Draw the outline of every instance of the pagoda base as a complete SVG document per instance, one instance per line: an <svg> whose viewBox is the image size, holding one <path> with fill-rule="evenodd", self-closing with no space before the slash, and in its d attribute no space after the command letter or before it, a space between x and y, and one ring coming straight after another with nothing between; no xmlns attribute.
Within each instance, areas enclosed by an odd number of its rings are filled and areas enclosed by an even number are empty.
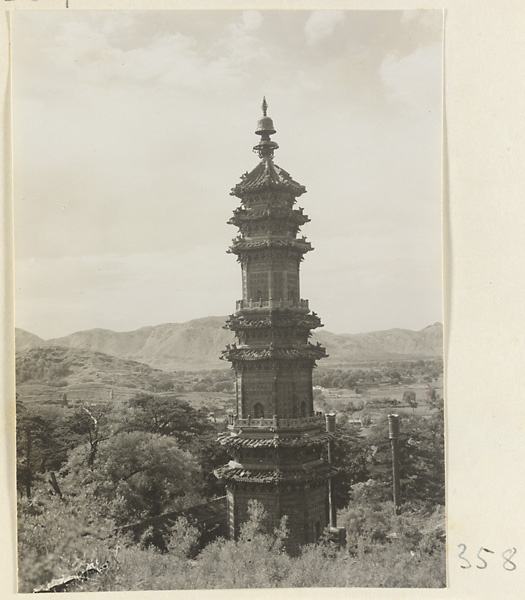
<svg viewBox="0 0 525 600"><path fill-rule="evenodd" d="M267 516L266 525L270 532L279 527L282 517L287 517L286 526L289 532L285 542L285 548L291 556L298 555L301 547L305 544L316 542L329 523L328 481L326 480L313 483L296 482L292 485L286 484L278 484L272 485L247 482L228 482L227 489L228 530L230 539L237 539L240 533L242 525L248 521L250 502L257 501L263 506Z"/></svg>

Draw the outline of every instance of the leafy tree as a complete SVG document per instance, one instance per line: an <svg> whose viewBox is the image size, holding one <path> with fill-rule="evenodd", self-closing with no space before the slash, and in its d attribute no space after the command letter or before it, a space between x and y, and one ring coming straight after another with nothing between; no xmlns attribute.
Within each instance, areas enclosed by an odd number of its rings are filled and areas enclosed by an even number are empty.
<svg viewBox="0 0 525 600"><path fill-rule="evenodd" d="M218 392L231 392L233 389L233 383L230 381L219 381L210 386L209 391Z"/></svg>
<svg viewBox="0 0 525 600"><path fill-rule="evenodd" d="M364 427L368 427L371 425L372 421L370 415L367 413L366 413L361 416L361 422Z"/></svg>
<svg viewBox="0 0 525 600"><path fill-rule="evenodd" d="M205 431L195 439L191 447L191 452L201 467L203 479L203 486L202 491L203 495L209 498L221 496L225 493L223 481L216 478L213 472L218 467L227 463L231 458L231 456L226 448L218 443L217 436L222 427L212 425Z"/></svg>
<svg viewBox="0 0 525 600"><path fill-rule="evenodd" d="M401 495L402 501L420 501L432 504L444 504L444 416L442 411L438 411L430 418L412 416L403 418L400 423L400 435L398 444L400 467ZM375 449L370 467L371 476L377 484L378 498L383 500L392 499L392 474L391 447L388 435L388 421L385 417L373 427L368 443Z"/></svg>
<svg viewBox="0 0 525 600"><path fill-rule="evenodd" d="M313 398L314 406L315 410L322 412L329 412L329 407L327 402L326 397L320 390L314 390Z"/></svg>
<svg viewBox="0 0 525 600"><path fill-rule="evenodd" d="M172 378L168 376L164 376L157 381L155 385L156 390L161 392L164 391L170 391L174 389L174 382Z"/></svg>
<svg viewBox="0 0 525 600"><path fill-rule="evenodd" d="M394 369L387 371L387 374L394 383L398 383L400 382L402 378L401 374L398 370Z"/></svg>
<svg viewBox="0 0 525 600"><path fill-rule="evenodd" d="M434 388L433 390L432 388L432 393L429 395L428 404L429 407L435 410L442 411L444 410L443 398L436 393Z"/></svg>
<svg viewBox="0 0 525 600"><path fill-rule="evenodd" d="M444 507L439 505L430 507L419 502L405 504L401 513L396 515L392 502L378 501L374 491L375 483L371 482L361 483L354 487L353 502L338 514L338 523L347 529L347 551L354 555L376 554L380 547L394 546L398 553L420 550L429 554L438 553L442 554L444 550L445 530Z"/></svg>
<svg viewBox="0 0 525 600"><path fill-rule="evenodd" d="M17 413L16 436L17 458L17 486L20 492L30 498L33 483L36 475L48 471L58 470L67 459L67 452L72 446L72 441L68 439L67 429L62 418L56 414L56 410L37 409L27 406L17 397Z"/></svg>
<svg viewBox="0 0 525 600"><path fill-rule="evenodd" d="M360 436L359 427L347 424L337 424L336 431L336 436L334 440L331 454L332 464L340 470L338 475L334 479L334 485L336 505L339 508L346 506L350 499L350 490L353 484L363 481L366 481L369 477L369 470L368 465L371 453L370 448L365 439Z"/></svg>
<svg viewBox="0 0 525 600"><path fill-rule="evenodd" d="M175 437L183 448L189 449L199 436L210 430L211 426L201 414L187 403L181 400L176 396L161 396L149 394L138 394L129 401L130 412L124 424L124 428L129 431L142 431Z"/></svg>
<svg viewBox="0 0 525 600"><path fill-rule="evenodd" d="M92 487L94 497L103 499L111 504L111 513L119 524L126 524L173 510L201 501L200 491L202 479L200 469L196 461L188 452L181 450L175 440L166 436L145 432L122 432L108 439L99 447L95 462L91 466L89 455L82 447L75 449L62 472L65 490L70 493L86 485Z"/></svg>
<svg viewBox="0 0 525 600"><path fill-rule="evenodd" d="M406 390L403 395L403 401L410 406L413 410L413 412L415 412L415 408L417 408L418 404L415 391L411 390Z"/></svg>

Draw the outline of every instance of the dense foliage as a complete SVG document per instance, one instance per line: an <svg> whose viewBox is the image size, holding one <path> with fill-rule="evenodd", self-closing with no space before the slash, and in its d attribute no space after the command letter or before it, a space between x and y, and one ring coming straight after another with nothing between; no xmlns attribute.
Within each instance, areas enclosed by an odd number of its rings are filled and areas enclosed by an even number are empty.
<svg viewBox="0 0 525 600"><path fill-rule="evenodd" d="M418 506L409 506L399 517L394 514L391 503L370 503L366 496L364 500L356 499L352 506L339 514L340 523L348 528L349 538L346 548L335 548L325 535L319 544L304 547L300 556L291 558L283 549L287 534L286 520L274 531L268 530L264 511L258 503L252 503L250 520L245 524L238 541L219 539L207 546L195 557L194 550L198 536L198 531L186 522L180 520L172 527L167 552L161 552L154 547L113 536L106 537L102 542L89 531L80 530L63 510L58 514L72 529L61 528L61 542L55 549L56 555L75 556L75 560L64 561L61 567L74 569L87 560L107 569L83 583L71 587L71 591L97 591L120 590L288 587L337 587L342 586L377 587L444 587L445 581L443 510L428 512ZM28 554L25 547L21 562L33 574L39 567L49 575L54 571L36 550ZM45 525L55 534L56 521L48 520ZM36 546L43 544L43 540L33 533L31 539ZM40 563L31 563L29 558L40 559Z"/></svg>

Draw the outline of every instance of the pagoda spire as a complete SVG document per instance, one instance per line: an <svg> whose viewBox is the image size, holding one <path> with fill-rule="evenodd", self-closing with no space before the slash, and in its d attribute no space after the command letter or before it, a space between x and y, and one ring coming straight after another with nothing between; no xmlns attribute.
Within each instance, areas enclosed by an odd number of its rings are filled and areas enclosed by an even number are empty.
<svg viewBox="0 0 525 600"><path fill-rule="evenodd" d="M270 136L276 133L272 120L267 114L268 104L264 95L261 109L262 107L263 117L258 120L256 134L261 136L261 141L252 149L258 154L261 159L273 159L274 151L279 148L277 143L270 139Z"/></svg>

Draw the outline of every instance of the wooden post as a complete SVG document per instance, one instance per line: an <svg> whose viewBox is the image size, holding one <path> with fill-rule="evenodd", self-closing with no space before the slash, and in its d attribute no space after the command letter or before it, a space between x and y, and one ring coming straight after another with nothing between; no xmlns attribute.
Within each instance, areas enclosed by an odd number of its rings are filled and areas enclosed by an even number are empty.
<svg viewBox="0 0 525 600"><path fill-rule="evenodd" d="M334 488L331 476L328 480L329 492L329 499L330 527L334 528L337 527L337 512L334 495ZM326 426L326 432L334 434L335 432L335 414L329 414L325 414ZM330 440L327 445L328 455L328 462L331 466L332 460L332 440Z"/></svg>
<svg viewBox="0 0 525 600"><path fill-rule="evenodd" d="M389 438L391 442L392 456L393 480L393 498L395 514L399 514L399 508L401 503L400 488L399 463L399 451L398 447L399 437L399 417L396 413L388 416L389 424Z"/></svg>

